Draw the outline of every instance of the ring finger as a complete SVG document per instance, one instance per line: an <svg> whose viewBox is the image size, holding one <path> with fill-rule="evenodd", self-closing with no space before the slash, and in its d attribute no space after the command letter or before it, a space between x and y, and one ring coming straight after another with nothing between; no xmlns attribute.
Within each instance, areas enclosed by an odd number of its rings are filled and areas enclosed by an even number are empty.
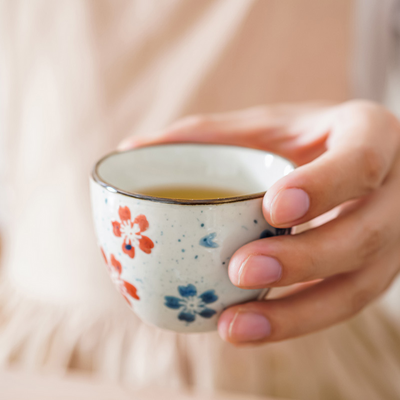
<svg viewBox="0 0 400 400"><path fill-rule="evenodd" d="M392 254L374 265L351 273L338 275L306 289L300 292L280 299L254 302L232 307L223 312L219 320L218 330L223 339L234 344L257 343L268 341L277 341L299 336L325 328L349 318L358 312L387 288L395 276L398 269L398 254Z"/></svg>

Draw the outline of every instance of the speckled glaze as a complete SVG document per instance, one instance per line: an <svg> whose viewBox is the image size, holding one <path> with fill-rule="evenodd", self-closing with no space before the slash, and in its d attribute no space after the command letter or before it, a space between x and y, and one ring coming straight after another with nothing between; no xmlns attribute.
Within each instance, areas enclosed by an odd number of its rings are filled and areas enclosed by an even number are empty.
<svg viewBox="0 0 400 400"><path fill-rule="evenodd" d="M276 230L265 221L262 214L262 193L254 198L212 202L208 204L179 202L175 204L156 198L140 198L134 194L130 195L121 187L121 183L113 185L110 173L105 181L96 168L90 181L94 222L97 238L112 280L131 308L143 321L165 329L181 332L201 332L215 330L219 314L227 307L234 304L257 299L262 290L245 290L237 288L229 281L227 268L230 258L239 247L251 241L279 234L286 234L289 230ZM207 146L198 146L200 153Z"/></svg>

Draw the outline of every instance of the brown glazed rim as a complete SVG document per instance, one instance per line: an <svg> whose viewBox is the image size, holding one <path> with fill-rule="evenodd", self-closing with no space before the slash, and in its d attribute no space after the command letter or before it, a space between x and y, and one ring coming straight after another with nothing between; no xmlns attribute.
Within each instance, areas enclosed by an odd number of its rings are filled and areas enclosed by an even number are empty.
<svg viewBox="0 0 400 400"><path fill-rule="evenodd" d="M184 199L175 199L152 196L132 192L128 192L109 183L102 179L98 173L99 166L108 158L118 154L132 152L150 147L181 146L192 146L194 145L216 147L229 147L245 149L262 152L266 154L271 154L276 157L283 159L295 168L295 166L292 162L285 158L273 153L258 149L233 145L200 143L190 142L186 142L182 143L173 143L149 145L124 151L116 151L109 153L100 159L95 165L91 175L93 180L107 190L113 193L118 193L130 197L160 203L182 205L212 205L238 202L261 198L265 195L266 191L244 195L232 197L213 199L194 200Z"/></svg>

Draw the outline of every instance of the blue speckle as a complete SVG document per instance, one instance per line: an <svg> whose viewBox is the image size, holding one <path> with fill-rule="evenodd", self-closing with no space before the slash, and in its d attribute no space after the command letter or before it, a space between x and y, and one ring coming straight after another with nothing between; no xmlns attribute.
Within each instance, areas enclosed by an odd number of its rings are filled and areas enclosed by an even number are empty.
<svg viewBox="0 0 400 400"><path fill-rule="evenodd" d="M255 219L254 222L256 224L259 222Z"/></svg>
<svg viewBox="0 0 400 400"><path fill-rule="evenodd" d="M125 247L125 249L130 250L132 249L132 246L130 244L126 244Z"/></svg>
<svg viewBox="0 0 400 400"><path fill-rule="evenodd" d="M197 255L193 258L198 259L198 255Z"/></svg>
<svg viewBox="0 0 400 400"><path fill-rule="evenodd" d="M185 249L180 250L183 252L185 252Z"/></svg>
<svg viewBox="0 0 400 400"><path fill-rule="evenodd" d="M185 235L181 235L184 237L185 237Z"/></svg>
<svg viewBox="0 0 400 400"><path fill-rule="evenodd" d="M161 236L163 236L163 231L161 231Z"/></svg>
<svg viewBox="0 0 400 400"><path fill-rule="evenodd" d="M171 227L174 227L174 225L171 225Z"/></svg>
<svg viewBox="0 0 400 400"><path fill-rule="evenodd" d="M105 202L106 205L108 203L108 199L106 197Z"/></svg>
<svg viewBox="0 0 400 400"><path fill-rule="evenodd" d="M199 243L201 246L209 248L216 248L220 246L212 240L216 239L215 238L216 236L216 233L214 232L202 238Z"/></svg>
<svg viewBox="0 0 400 400"><path fill-rule="evenodd" d="M267 229L263 231L260 235L260 239L271 237L275 236L274 233Z"/></svg>
<svg viewBox="0 0 400 400"><path fill-rule="evenodd" d="M181 242L181 239L178 239L178 242Z"/></svg>
<svg viewBox="0 0 400 400"><path fill-rule="evenodd" d="M201 227L204 227L204 223L203 224L202 222Z"/></svg>

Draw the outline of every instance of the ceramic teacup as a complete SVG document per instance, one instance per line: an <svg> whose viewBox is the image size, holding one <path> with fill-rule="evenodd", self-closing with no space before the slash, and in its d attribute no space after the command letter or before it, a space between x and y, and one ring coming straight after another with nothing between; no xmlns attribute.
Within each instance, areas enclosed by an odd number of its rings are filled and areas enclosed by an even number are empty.
<svg viewBox="0 0 400 400"><path fill-rule="evenodd" d="M114 283L134 311L143 321L162 328L182 332L201 332L215 330L220 313L229 306L259 298L263 291L239 289L230 282L227 269L230 258L236 250L248 242L265 237L290 233L289 230L272 228L265 220L262 213L262 199L265 193L277 180L291 172L294 168L290 162L276 155L264 151L227 145L172 144L142 148L110 154L99 161L94 168L91 181L92 206L98 242ZM192 200L160 198L140 194L142 189L161 185L222 187L242 194L235 197L222 198L211 200Z"/></svg>

